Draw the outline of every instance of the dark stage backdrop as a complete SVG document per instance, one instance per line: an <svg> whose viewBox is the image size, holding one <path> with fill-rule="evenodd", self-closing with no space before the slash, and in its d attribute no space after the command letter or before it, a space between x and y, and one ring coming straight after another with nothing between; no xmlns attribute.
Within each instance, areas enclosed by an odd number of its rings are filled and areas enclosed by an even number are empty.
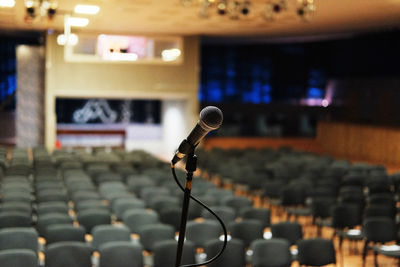
<svg viewBox="0 0 400 267"><path fill-rule="evenodd" d="M56 107L57 123L66 124L75 124L122 123L146 123L161 124L161 100L155 100L109 99L85 99L57 98L56 103Z"/></svg>
<svg viewBox="0 0 400 267"><path fill-rule="evenodd" d="M378 125L400 126L400 120L395 115L400 102L400 78L400 70L398 66L400 61L400 31L390 31L348 36L341 39L310 42L284 43L244 43L239 41L235 44L206 40L202 46L201 57L202 67L199 97L202 106L213 104L231 111L224 119L224 125L231 129L224 131L220 131L220 135L237 136L241 135L252 136L315 136L317 122L323 120L345 121Z"/></svg>

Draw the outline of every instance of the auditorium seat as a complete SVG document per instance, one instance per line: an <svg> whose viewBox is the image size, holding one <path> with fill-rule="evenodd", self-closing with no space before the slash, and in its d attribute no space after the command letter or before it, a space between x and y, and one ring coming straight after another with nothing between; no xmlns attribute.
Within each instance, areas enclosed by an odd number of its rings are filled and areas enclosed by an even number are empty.
<svg viewBox="0 0 400 267"><path fill-rule="evenodd" d="M134 209L145 209L145 202L142 200L134 198L128 198L124 199L118 199L114 201L112 210L116 216L117 220L122 220L123 215L127 210Z"/></svg>
<svg viewBox="0 0 400 267"><path fill-rule="evenodd" d="M310 239L305 239L298 241L297 245L298 247L298 261L300 265L313 266L322 266L330 264L336 264L336 258L334 245L332 241L330 240L318 238L314 238Z"/></svg>
<svg viewBox="0 0 400 267"><path fill-rule="evenodd" d="M101 198L99 194L99 193L92 191L92 192L84 190L80 190L73 192L71 196L71 200L76 203L79 202L87 200L100 200Z"/></svg>
<svg viewBox="0 0 400 267"><path fill-rule="evenodd" d="M114 266L123 267L142 267L143 265L142 247L138 244L133 244L132 242L122 241L117 242L113 242L107 243L100 247L99 253L100 253L99 267L116 267Z"/></svg>
<svg viewBox="0 0 400 267"><path fill-rule="evenodd" d="M339 236L339 251L341 252L343 240L346 239L358 241L363 239L363 233L357 231L356 233L350 231L357 226L361 225L362 221L362 211L359 205L355 204L347 203L338 203L331 208L332 220L332 226L334 230L333 237L337 235Z"/></svg>
<svg viewBox="0 0 400 267"><path fill-rule="evenodd" d="M397 229L395 221L391 218L387 217L371 217L364 220L362 229L365 237L364 243L364 247L362 256L363 264L365 263L365 259L368 251L370 249L369 244L374 243L384 244L388 242L395 241L397 238ZM377 255L376 250L374 254L375 265L377 265Z"/></svg>
<svg viewBox="0 0 400 267"><path fill-rule="evenodd" d="M148 203L148 207L152 209L158 213L160 213L163 209L171 207L179 207L182 205L182 201L180 198L173 196L156 196Z"/></svg>
<svg viewBox="0 0 400 267"><path fill-rule="evenodd" d="M200 222L194 221L188 221L186 227L186 239L192 241L195 245L196 247L200 247L204 248L207 241L211 240L212 239L219 238L223 231L221 227L217 222L210 220L205 220Z"/></svg>
<svg viewBox="0 0 400 267"><path fill-rule="evenodd" d="M95 226L111 224L111 215L109 211L102 209L89 209L78 212L77 219L79 224L84 226L88 234L89 233L90 233Z"/></svg>
<svg viewBox="0 0 400 267"><path fill-rule="evenodd" d="M245 208L252 207L253 205L253 201L246 197L238 196L227 196L221 200L221 205L232 207L234 209L237 216L240 214L241 210Z"/></svg>
<svg viewBox="0 0 400 267"><path fill-rule="evenodd" d="M12 211L3 211L1 212L0 213L0 229L12 227L31 227L32 225L32 217L30 212Z"/></svg>
<svg viewBox="0 0 400 267"><path fill-rule="evenodd" d="M166 224L170 225L175 229L173 230L178 231L180 227L181 222L181 218L182 208L180 207L167 207L169 208L164 208L159 214L160 222Z"/></svg>
<svg viewBox="0 0 400 267"><path fill-rule="evenodd" d="M36 226L40 236L43 237L46 235L46 231L48 226L56 224L72 224L73 220L71 218L68 214L60 213L48 213L40 216L38 216L37 226Z"/></svg>
<svg viewBox="0 0 400 267"><path fill-rule="evenodd" d="M281 238L286 240L291 244L289 245L294 245L298 242L297 241L303 238L303 234L302 225L297 222L286 221L282 221L282 222L275 223L271 225L271 230L272 238Z"/></svg>
<svg viewBox="0 0 400 267"><path fill-rule="evenodd" d="M136 210L130 210L126 211L123 215L123 223L130 229L131 233L139 233L141 228L146 225L157 223L159 222L159 216L155 211L149 210L140 210L134 209Z"/></svg>
<svg viewBox="0 0 400 267"><path fill-rule="evenodd" d="M100 209L107 210L107 212L110 208L110 207L106 205L103 201L99 200L85 200L75 203L74 202L75 206L74 207L75 211L79 213L85 210Z"/></svg>
<svg viewBox="0 0 400 267"><path fill-rule="evenodd" d="M130 230L126 226L120 225L98 225L93 228L91 234L93 238L92 243L93 247L97 250L103 245L110 242L121 241L130 241L131 239L130 234Z"/></svg>
<svg viewBox="0 0 400 267"><path fill-rule="evenodd" d="M154 246L153 253L153 267L160 267L173 266L175 265L177 250L177 241L173 240L165 240L157 242ZM195 262L195 256L196 252L194 243L187 239L184 243L182 254L181 265L193 264L197 262Z"/></svg>
<svg viewBox="0 0 400 267"><path fill-rule="evenodd" d="M0 261L2 266L13 267L38 267L38 261L37 256L33 251L26 249L8 249L10 250L6 250L0 251Z"/></svg>
<svg viewBox="0 0 400 267"><path fill-rule="evenodd" d="M146 203L150 203L152 199L157 196L167 196L171 195L171 194L170 190L166 187L160 186L152 186L150 187L146 187L142 188L139 194L140 198Z"/></svg>
<svg viewBox="0 0 400 267"><path fill-rule="evenodd" d="M251 263L253 267L277 267L290 266L292 262L292 256L290 252L290 245L288 241L284 239L276 238L267 240L261 239L256 240L251 243L251 249L253 252L251 259Z"/></svg>
<svg viewBox="0 0 400 267"><path fill-rule="evenodd" d="M29 215L33 214L32 213L32 207L31 203L16 201L12 201L8 202L5 202L1 204L0 209L0 215L1 213L2 212L20 212Z"/></svg>
<svg viewBox="0 0 400 267"><path fill-rule="evenodd" d="M38 235L37 231L33 228L26 228L20 227L22 228L4 228L0 230L0 250L15 249L28 249L32 251L36 254L38 251Z"/></svg>
<svg viewBox="0 0 400 267"><path fill-rule="evenodd" d="M220 217L224 223L228 225L235 220L236 216L235 210L231 207L227 206L210 206L210 209ZM202 213L202 218L209 220L216 220L215 216L212 214L207 210L203 210Z"/></svg>
<svg viewBox="0 0 400 267"><path fill-rule="evenodd" d="M165 240L169 240L169 239L173 240L175 235L175 229L170 225L159 223L155 224L151 224L143 226L139 231L140 241L140 242L143 246L143 249L149 252L152 252L156 243Z"/></svg>
<svg viewBox="0 0 400 267"><path fill-rule="evenodd" d="M67 203L69 199L65 191L64 190L60 190L46 189L48 190L44 190L37 193L36 198L38 203L50 202L55 201L59 201Z"/></svg>
<svg viewBox="0 0 400 267"><path fill-rule="evenodd" d="M136 195L139 195L142 188L147 187L151 187L156 185L156 183L147 177L136 177L136 175L134 176L129 176L127 179L127 184L128 190Z"/></svg>
<svg viewBox="0 0 400 267"><path fill-rule="evenodd" d="M88 245L86 243L73 241L63 241L48 245L45 252L46 257L45 262L45 267L72 267L70 266L79 267L92 267L91 256L92 252L92 248Z"/></svg>
<svg viewBox="0 0 400 267"><path fill-rule="evenodd" d="M46 241L46 245L48 245L59 242L68 241L72 241L85 242L85 237L86 231L84 227L82 226L75 226L71 224L52 224L54 225L50 225L46 228L46 232L44 237Z"/></svg>
<svg viewBox="0 0 400 267"><path fill-rule="evenodd" d="M243 208L240 213L240 217L244 220L251 219L257 220L261 222L264 228L269 227L270 225L270 211L269 209L250 207L246 207L248 208Z"/></svg>
<svg viewBox="0 0 400 267"><path fill-rule="evenodd" d="M229 240L225 249L222 255L218 259L207 265L209 267L241 267L246 266L246 252L244 243L238 239ZM208 241L205 245L204 251L207 256L207 260L209 260L217 255L220 251L223 245L222 241L218 239L213 239Z"/></svg>

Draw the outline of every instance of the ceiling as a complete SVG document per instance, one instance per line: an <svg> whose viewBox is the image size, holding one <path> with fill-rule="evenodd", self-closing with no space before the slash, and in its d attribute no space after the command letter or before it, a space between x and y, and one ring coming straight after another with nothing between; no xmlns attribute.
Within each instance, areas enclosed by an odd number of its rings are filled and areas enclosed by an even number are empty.
<svg viewBox="0 0 400 267"><path fill-rule="evenodd" d="M377 31L383 29L392 29L400 26L400 0L315 0L316 12L311 22L303 22L296 14L295 9L297 0L287 0L290 9L280 14L273 22L265 21L260 15L267 0L252 0L249 15L238 20L232 20L225 16L218 16L214 10L208 19L199 18L199 4L188 7L184 7L179 0L58 0L59 4L58 12L55 18L50 22L46 19L38 19L29 24L24 21L25 11L23 0L17 0L14 8L0 8L0 31L30 30L63 29L64 14L72 14L75 4L95 4L100 6L100 12L93 16L87 16L90 20L89 25L83 29L73 29L72 31L78 31L98 33L177 35L241 36L245 35L282 37L307 35L347 33L365 31Z"/></svg>

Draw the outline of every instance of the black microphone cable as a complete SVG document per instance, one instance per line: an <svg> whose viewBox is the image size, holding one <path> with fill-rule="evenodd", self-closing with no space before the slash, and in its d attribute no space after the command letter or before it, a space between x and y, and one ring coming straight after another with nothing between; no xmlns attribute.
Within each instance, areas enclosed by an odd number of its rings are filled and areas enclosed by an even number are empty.
<svg viewBox="0 0 400 267"><path fill-rule="evenodd" d="M224 241L223 246L218 254L209 260L206 261L202 263L196 264L180 265L180 267L195 267L199 266L206 265L214 261L219 257L221 256L227 245L228 240L228 236L226 227L221 218L213 211L210 208L195 197L191 195L190 194L190 198L199 204L208 211L218 220L222 227L224 232ZM183 192L185 191L184 187L182 186L177 177L174 164L171 164L171 168L173 176L175 181Z"/></svg>

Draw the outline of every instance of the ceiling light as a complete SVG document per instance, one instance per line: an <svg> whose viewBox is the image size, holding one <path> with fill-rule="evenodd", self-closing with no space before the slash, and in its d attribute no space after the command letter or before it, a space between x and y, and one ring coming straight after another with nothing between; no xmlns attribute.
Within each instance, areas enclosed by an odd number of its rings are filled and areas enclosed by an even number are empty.
<svg viewBox="0 0 400 267"><path fill-rule="evenodd" d="M33 8L35 6L35 2L32 0L29 0L25 1L25 6L28 8Z"/></svg>
<svg viewBox="0 0 400 267"><path fill-rule="evenodd" d="M298 2L298 6L288 5L289 0L263 0L264 5L252 5L252 0L180 0L181 4L186 7L191 7L200 6L199 16L203 18L209 18L211 13L209 11L215 8L215 14L222 15L236 21L241 18L249 17L250 13L254 14L259 13L267 21L272 21L277 17L281 17L281 14L287 11L292 11L305 21L310 21L316 9L314 2L316 0L292 0ZM254 0L254 2L261 2L261 0ZM260 13L256 9L261 7ZM256 16L251 16L252 18Z"/></svg>
<svg viewBox="0 0 400 267"><path fill-rule="evenodd" d="M68 44L69 46L73 46L77 45L78 41L78 36L75 34L71 33L70 35L69 33ZM66 36L63 34L61 34L57 36L57 44L60 45L66 45L67 43Z"/></svg>
<svg viewBox="0 0 400 267"><path fill-rule="evenodd" d="M84 27L88 25L89 21L89 19L85 18L73 17L69 17L67 21L68 24L73 27Z"/></svg>
<svg viewBox="0 0 400 267"><path fill-rule="evenodd" d="M139 57L138 54L134 53L108 53L103 55L103 59L107 60L116 61L137 61Z"/></svg>
<svg viewBox="0 0 400 267"><path fill-rule="evenodd" d="M250 2L248 1L244 1L242 5L241 12L244 15L248 15L250 11Z"/></svg>
<svg viewBox="0 0 400 267"><path fill-rule="evenodd" d="M86 14L93 15L98 13L100 9L100 7L95 5L82 5L80 4L75 6L74 11L76 13L82 14Z"/></svg>
<svg viewBox="0 0 400 267"><path fill-rule="evenodd" d="M302 18L303 20L307 22L311 20L314 14L315 9L314 0L298 0L298 7L297 12L298 16Z"/></svg>
<svg viewBox="0 0 400 267"><path fill-rule="evenodd" d="M5 7L10 8L14 7L15 3L15 0L0 0L0 7Z"/></svg>
<svg viewBox="0 0 400 267"><path fill-rule="evenodd" d="M58 6L58 3L56 2L51 2L53 3L48 3L48 7L46 8L47 10L47 16L50 20L53 19L56 14Z"/></svg>
<svg viewBox="0 0 400 267"><path fill-rule="evenodd" d="M227 8L227 4L226 0L222 0L218 3L217 7L219 16L220 15L225 15L226 13Z"/></svg>
<svg viewBox="0 0 400 267"><path fill-rule="evenodd" d="M181 51L179 49L175 48L171 49L167 49L162 51L162 57L163 61L172 61L176 60L181 54Z"/></svg>

